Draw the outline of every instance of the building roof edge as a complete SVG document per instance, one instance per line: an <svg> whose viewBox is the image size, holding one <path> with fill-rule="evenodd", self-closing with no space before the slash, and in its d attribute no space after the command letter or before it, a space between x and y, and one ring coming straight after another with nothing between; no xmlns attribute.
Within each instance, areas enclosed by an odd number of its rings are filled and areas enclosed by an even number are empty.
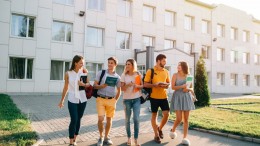
<svg viewBox="0 0 260 146"><path fill-rule="evenodd" d="M197 5L211 9L213 9L217 7L218 6L209 4L196 0L184 0L186 1Z"/></svg>

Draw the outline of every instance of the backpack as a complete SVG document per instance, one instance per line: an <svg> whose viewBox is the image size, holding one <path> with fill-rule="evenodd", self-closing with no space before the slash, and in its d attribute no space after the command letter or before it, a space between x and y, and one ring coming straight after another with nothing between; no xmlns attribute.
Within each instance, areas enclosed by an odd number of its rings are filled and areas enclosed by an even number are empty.
<svg viewBox="0 0 260 146"><path fill-rule="evenodd" d="M98 93L97 95L98 89L93 89L92 96L96 98L98 97ZM98 85L100 85L102 79L105 73L105 70L102 70L102 71L99 81Z"/></svg>
<svg viewBox="0 0 260 146"><path fill-rule="evenodd" d="M150 88L144 87L142 90L142 96L140 97L141 103L142 104L146 102L146 101L150 99L150 96L152 92L152 88ZM151 68L151 77L150 82L151 84L154 76L154 70L155 69ZM143 84L144 83L145 73L144 76L142 80L143 80Z"/></svg>

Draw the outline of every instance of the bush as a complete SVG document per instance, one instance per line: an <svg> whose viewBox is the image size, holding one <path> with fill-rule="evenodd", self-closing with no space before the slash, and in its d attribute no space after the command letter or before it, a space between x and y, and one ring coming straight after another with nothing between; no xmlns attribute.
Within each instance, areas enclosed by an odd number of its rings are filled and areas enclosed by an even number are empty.
<svg viewBox="0 0 260 146"><path fill-rule="evenodd" d="M196 65L195 83L194 87L194 91L198 100L195 104L197 106L209 106L210 104L210 98L211 98L209 93L208 86L208 78L206 73L205 64L205 63L202 56L201 55Z"/></svg>

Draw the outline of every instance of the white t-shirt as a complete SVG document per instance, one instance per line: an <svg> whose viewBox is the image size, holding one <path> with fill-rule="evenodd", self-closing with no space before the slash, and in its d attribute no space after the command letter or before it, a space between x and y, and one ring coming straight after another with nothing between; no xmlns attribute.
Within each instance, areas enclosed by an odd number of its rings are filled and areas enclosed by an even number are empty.
<svg viewBox="0 0 260 146"><path fill-rule="evenodd" d="M77 74L73 69L72 71L68 71L68 75L69 79L68 78L69 83L68 96L68 100L72 103L77 103L81 102L82 103L87 101L86 94L85 95L85 90L79 90L79 88L78 81L80 80L80 76L84 74L82 71L83 70L79 70Z"/></svg>
<svg viewBox="0 0 260 146"><path fill-rule="evenodd" d="M141 95L141 88L139 91L135 92L133 86L129 87L126 89L127 90L123 92L123 99L132 99L139 98ZM132 82L133 83L135 83L135 77L139 74L135 73L132 75L131 76L127 74L125 76L124 72L121 76L121 80L119 81L126 83L124 84L128 84Z"/></svg>

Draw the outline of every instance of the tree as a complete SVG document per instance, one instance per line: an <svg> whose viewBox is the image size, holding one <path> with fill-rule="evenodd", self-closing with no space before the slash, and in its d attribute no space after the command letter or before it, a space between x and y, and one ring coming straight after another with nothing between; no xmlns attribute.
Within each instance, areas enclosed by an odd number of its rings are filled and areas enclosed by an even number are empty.
<svg viewBox="0 0 260 146"><path fill-rule="evenodd" d="M208 78L206 73L205 64L205 63L202 56L201 55L197 63L196 68L195 80L194 91L198 100L195 104L197 106L209 106L210 104L210 98L211 98L209 93L208 86Z"/></svg>

